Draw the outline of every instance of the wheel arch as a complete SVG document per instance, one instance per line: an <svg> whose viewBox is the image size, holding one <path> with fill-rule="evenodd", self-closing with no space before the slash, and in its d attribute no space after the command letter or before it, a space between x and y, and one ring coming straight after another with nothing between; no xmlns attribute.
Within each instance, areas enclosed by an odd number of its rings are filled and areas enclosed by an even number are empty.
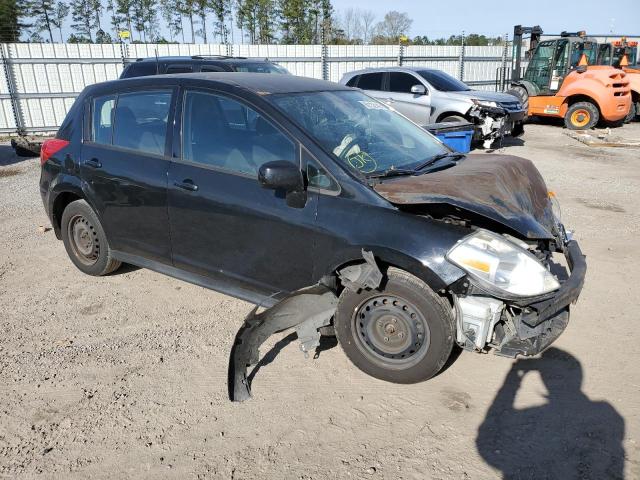
<svg viewBox="0 0 640 480"><path fill-rule="evenodd" d="M329 264L331 265L325 272L321 272L321 275L337 278L337 272L342 269L348 266L364 262L362 254L362 250L371 251L374 255L376 262L383 273L390 267L394 267L405 271L415 276L427 284L433 291L442 293L451 282L441 277L438 273L414 258L404 253L388 248L372 246L363 246L350 249L337 257Z"/></svg>
<svg viewBox="0 0 640 480"><path fill-rule="evenodd" d="M61 239L61 223L62 215L67 206L74 201L82 199L86 200L84 195L81 189L69 186L57 192L53 200L51 208L52 218L52 224L55 234L58 239Z"/></svg>
<svg viewBox="0 0 640 480"><path fill-rule="evenodd" d="M464 118L468 120L468 118L466 114L458 111L446 111L438 115L436 122L436 123L440 122L445 118L449 116L458 116Z"/></svg>

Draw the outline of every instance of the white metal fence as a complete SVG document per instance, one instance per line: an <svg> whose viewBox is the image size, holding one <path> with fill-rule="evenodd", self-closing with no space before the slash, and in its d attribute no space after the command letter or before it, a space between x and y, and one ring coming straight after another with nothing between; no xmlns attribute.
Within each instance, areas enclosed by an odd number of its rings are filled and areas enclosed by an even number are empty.
<svg viewBox="0 0 640 480"><path fill-rule="evenodd" d="M441 69L477 88L488 89L499 89L511 63L510 48L500 46L490 47L368 45L292 45L156 44L51 44L23 43L19 44L0 44L3 71L0 75L0 134L51 132L57 129L77 95L88 85L98 82L117 79L125 64L138 58L156 56L231 55L255 58L267 58L280 64L296 75L338 81L345 72L362 68L400 65L411 66L425 66Z"/></svg>

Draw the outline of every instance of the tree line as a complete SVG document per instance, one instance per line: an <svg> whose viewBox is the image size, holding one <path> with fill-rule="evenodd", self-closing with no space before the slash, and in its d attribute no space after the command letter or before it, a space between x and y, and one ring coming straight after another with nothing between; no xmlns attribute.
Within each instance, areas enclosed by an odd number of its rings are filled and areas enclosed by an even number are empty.
<svg viewBox="0 0 640 480"><path fill-rule="evenodd" d="M138 43L207 43L318 44L324 41L330 44L394 44L399 42L421 45L460 45L462 36L434 39L424 36L408 37L413 23L407 13L389 11L379 21L372 10L350 8L340 12L335 10L330 0L0 0L0 42L30 41L34 42L111 43L120 41L120 32L130 32L127 41ZM501 39L472 34L465 37L465 43L472 45L500 44Z"/></svg>

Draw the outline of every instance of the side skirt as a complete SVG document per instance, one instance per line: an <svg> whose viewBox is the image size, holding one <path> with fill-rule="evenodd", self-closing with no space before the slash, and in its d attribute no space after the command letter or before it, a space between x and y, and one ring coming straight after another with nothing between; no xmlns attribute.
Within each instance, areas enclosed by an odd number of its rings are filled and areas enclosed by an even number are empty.
<svg viewBox="0 0 640 480"><path fill-rule="evenodd" d="M214 277L205 276L186 271L170 265L151 260L138 256L119 251L113 251L112 254L114 258L123 262L154 271L163 274L227 295L264 307L271 307L287 296L287 292L279 292L273 295L269 296L262 293L239 285L235 282L231 281L226 275L219 274Z"/></svg>

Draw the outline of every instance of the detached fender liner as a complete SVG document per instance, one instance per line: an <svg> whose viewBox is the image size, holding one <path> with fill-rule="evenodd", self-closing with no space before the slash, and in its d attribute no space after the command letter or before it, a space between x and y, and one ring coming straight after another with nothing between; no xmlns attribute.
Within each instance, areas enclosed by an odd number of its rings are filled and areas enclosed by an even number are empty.
<svg viewBox="0 0 640 480"><path fill-rule="evenodd" d="M262 343L273 334L295 327L301 343L300 348L306 354L308 350L319 345L320 335L317 328L328 325L336 310L338 299L333 291L323 285L317 285L296 292L265 311L257 313L259 307L255 307L249 314L237 334L230 355L228 377L229 398L233 401L244 401L251 397L251 391L247 375L247 368L258 363L259 359L259 348Z"/></svg>

